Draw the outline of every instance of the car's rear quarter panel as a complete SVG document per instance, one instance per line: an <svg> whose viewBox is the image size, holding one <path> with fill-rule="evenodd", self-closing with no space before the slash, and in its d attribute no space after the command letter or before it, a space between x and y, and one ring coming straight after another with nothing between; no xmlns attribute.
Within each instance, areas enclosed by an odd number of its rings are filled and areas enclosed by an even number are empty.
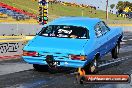
<svg viewBox="0 0 132 88"><path fill-rule="evenodd" d="M104 39L100 39L99 42L102 42L102 45L97 44L97 39L95 35L95 32L94 31L90 31L90 33L92 33L90 40L91 41L88 41L86 45L84 50L85 50L87 56L87 60L84 66L87 64L89 64L91 60L92 61L94 59L95 55L99 54L101 59L103 57L108 53L111 52L111 51L116 45L119 39L119 38L123 36L123 33L122 28L118 27L110 27L110 31L109 31L107 35L106 33L106 37L104 34L104 37L103 35ZM107 47L109 47L104 50L105 49L101 47L105 47L103 46L107 45ZM105 39L107 40L104 40ZM105 52L102 52L103 51Z"/></svg>

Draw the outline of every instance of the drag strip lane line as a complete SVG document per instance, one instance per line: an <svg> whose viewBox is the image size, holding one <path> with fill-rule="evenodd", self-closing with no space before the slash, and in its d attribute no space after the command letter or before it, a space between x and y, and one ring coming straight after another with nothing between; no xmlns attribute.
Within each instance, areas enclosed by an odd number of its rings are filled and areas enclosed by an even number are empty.
<svg viewBox="0 0 132 88"><path fill-rule="evenodd" d="M127 39L131 41L132 39Z"/></svg>
<svg viewBox="0 0 132 88"><path fill-rule="evenodd" d="M105 63L98 66L98 67L102 67L110 65L116 63L126 60L130 57L132 56L126 56L128 57L124 57L117 59L115 59L115 61L110 60L110 62L109 63Z"/></svg>
<svg viewBox="0 0 132 88"><path fill-rule="evenodd" d="M109 61L113 61L122 59L132 57L130 56L125 56L127 57L116 58L118 59L107 60Z"/></svg>
<svg viewBox="0 0 132 88"><path fill-rule="evenodd" d="M122 44L122 45L127 43L124 42L119 43Z"/></svg>
<svg viewBox="0 0 132 88"><path fill-rule="evenodd" d="M128 41L124 39L121 41L125 42Z"/></svg>

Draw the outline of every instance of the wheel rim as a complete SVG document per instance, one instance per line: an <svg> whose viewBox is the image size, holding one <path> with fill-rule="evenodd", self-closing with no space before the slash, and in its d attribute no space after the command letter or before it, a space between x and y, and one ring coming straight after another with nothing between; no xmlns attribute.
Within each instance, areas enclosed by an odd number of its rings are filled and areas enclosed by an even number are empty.
<svg viewBox="0 0 132 88"><path fill-rule="evenodd" d="M116 53L119 54L119 48L117 44L116 49Z"/></svg>
<svg viewBox="0 0 132 88"><path fill-rule="evenodd" d="M96 69L97 63L96 59L95 59L91 67L91 72L94 72Z"/></svg>

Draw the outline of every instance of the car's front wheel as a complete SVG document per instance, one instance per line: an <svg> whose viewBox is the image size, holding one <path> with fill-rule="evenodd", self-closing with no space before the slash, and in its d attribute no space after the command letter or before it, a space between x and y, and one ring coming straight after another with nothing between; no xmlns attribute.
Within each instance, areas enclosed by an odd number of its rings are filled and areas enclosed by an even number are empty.
<svg viewBox="0 0 132 88"><path fill-rule="evenodd" d="M116 59L117 57L118 59L119 49L119 45L117 44L112 50L111 52L112 56L112 58Z"/></svg>
<svg viewBox="0 0 132 88"><path fill-rule="evenodd" d="M47 72L49 68L47 65L43 65L33 64L34 69L37 71L42 71Z"/></svg>

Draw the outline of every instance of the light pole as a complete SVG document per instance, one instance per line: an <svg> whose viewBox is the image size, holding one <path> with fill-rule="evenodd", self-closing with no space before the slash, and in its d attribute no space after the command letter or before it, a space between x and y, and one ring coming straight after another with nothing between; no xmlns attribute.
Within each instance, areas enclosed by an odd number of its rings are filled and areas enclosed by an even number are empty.
<svg viewBox="0 0 132 88"><path fill-rule="evenodd" d="M81 10L81 15L84 16L84 11L83 2L81 2L81 8L82 12Z"/></svg>
<svg viewBox="0 0 132 88"><path fill-rule="evenodd" d="M106 0L106 20L108 20L108 0Z"/></svg>
<svg viewBox="0 0 132 88"><path fill-rule="evenodd" d="M84 8L82 6L82 16L84 16Z"/></svg>

